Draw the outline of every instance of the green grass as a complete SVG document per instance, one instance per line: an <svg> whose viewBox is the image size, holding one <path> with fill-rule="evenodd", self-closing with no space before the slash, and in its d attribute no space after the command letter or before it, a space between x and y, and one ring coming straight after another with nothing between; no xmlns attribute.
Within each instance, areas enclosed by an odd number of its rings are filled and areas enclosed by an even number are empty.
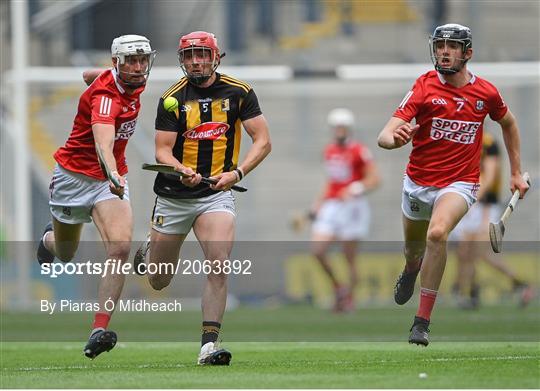
<svg viewBox="0 0 540 391"><path fill-rule="evenodd" d="M199 347L200 312L196 311L160 314L117 313L110 327L119 333L119 344L111 352L102 354L93 362L82 356L82 348L88 335L91 313L54 315L1 313L2 342L0 352L2 388L366 388L540 388L540 312L537 305L522 310L512 307L491 307L472 312L441 306L434 312L431 330L431 344L426 348L408 345L406 341L415 305L402 307L361 309L354 314L340 316L302 305L271 309L242 308L226 313L223 331L224 346L233 352L231 367L197 367L195 361ZM427 373L427 379L419 379L419 373Z"/></svg>
<svg viewBox="0 0 540 391"><path fill-rule="evenodd" d="M9 343L2 347L2 388L243 388L539 388L538 368L540 357L538 345L534 343L439 343L425 349L397 342L391 343L234 343L228 344L234 355L231 367L197 367L194 362L199 346L194 343L126 343L92 361L82 358L80 343ZM427 373L427 379L419 379L419 373Z"/></svg>

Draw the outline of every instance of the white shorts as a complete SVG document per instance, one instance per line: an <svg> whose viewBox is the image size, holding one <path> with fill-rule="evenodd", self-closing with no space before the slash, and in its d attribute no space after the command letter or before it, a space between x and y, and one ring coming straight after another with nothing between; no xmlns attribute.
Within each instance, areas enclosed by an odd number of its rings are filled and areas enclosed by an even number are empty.
<svg viewBox="0 0 540 391"><path fill-rule="evenodd" d="M206 213L219 212L227 212L236 217L235 199L231 191L224 191L206 197L191 199L180 199L168 198L157 196L152 219L152 228L160 233L169 234L188 234L190 231L195 220L198 216Z"/></svg>
<svg viewBox="0 0 540 391"><path fill-rule="evenodd" d="M462 238L463 235L476 233L487 230L489 222L494 222L498 220L501 212L498 204L475 203L469 210L456 226L452 232L452 237L458 240Z"/></svg>
<svg viewBox="0 0 540 391"><path fill-rule="evenodd" d="M95 179L88 176L70 171L56 164L51 181L49 189L49 203L52 216L57 220L63 223L72 224L88 223L92 221L91 215L93 207L99 202L119 197L111 192L108 181ZM129 187L126 179L124 194L124 200L129 202Z"/></svg>
<svg viewBox="0 0 540 391"><path fill-rule="evenodd" d="M345 201L333 199L328 200L323 203L318 213L312 228L313 233L331 235L340 240L358 240L365 239L369 233L370 217L370 211L368 202L365 197L349 199Z"/></svg>
<svg viewBox="0 0 540 391"><path fill-rule="evenodd" d="M439 188L431 186L422 186L415 183L406 174L404 178L402 198L402 212L408 219L417 221L421 220L430 221L432 210L435 203L443 194L450 193L456 193L462 196L465 200L469 209L473 205L476 200L476 193L480 184L467 182L455 182L443 188Z"/></svg>

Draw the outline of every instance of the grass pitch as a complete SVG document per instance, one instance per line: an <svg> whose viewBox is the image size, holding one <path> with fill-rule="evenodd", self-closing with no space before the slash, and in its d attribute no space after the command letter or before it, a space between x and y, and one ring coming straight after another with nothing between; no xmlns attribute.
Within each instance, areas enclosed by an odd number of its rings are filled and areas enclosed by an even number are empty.
<svg viewBox="0 0 540 391"><path fill-rule="evenodd" d="M354 314L339 316L309 307L287 307L270 310L240 309L226 313L222 344L233 352L231 367L198 367L195 363L199 348L198 342L164 342L168 341L197 340L200 326L200 312L183 312L179 314L117 314L110 327L119 333L120 343L112 350L91 361L81 354L87 335L90 314L65 314L53 318L35 314L2 314L1 388L421 388L540 388L540 314L538 306L522 310L512 307L483 308L475 313L445 307L437 308L432 327L430 347L425 348L407 344L408 330L415 310L409 306L396 308L363 309ZM49 342L63 339L68 342ZM423 372L427 377L418 377Z"/></svg>
<svg viewBox="0 0 540 391"><path fill-rule="evenodd" d="M194 363L199 346L195 343L122 343L109 353L105 353L93 361L83 358L80 343L10 343L3 347L2 388L264 388L539 388L538 368L540 357L537 343L439 343L425 349L403 343L381 343L227 343L233 354L233 360L230 367L198 367ZM428 377L420 378L419 373L425 373Z"/></svg>

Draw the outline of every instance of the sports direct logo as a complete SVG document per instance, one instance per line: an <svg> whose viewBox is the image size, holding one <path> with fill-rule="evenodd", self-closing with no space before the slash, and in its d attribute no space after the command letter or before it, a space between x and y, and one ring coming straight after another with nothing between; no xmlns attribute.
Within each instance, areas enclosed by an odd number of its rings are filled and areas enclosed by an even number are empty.
<svg viewBox="0 0 540 391"><path fill-rule="evenodd" d="M217 139L228 130L230 126L228 124L220 122L207 122L199 125L183 133L184 137L191 140L215 140Z"/></svg>
<svg viewBox="0 0 540 391"><path fill-rule="evenodd" d="M471 144L474 142L476 134L481 125L481 122L474 122L443 119L434 117L432 121L431 138L435 140L440 140L442 139L463 144Z"/></svg>
<svg viewBox="0 0 540 391"><path fill-rule="evenodd" d="M129 139L134 133L137 121L137 118L127 122L122 123L116 132L115 140L124 139Z"/></svg>

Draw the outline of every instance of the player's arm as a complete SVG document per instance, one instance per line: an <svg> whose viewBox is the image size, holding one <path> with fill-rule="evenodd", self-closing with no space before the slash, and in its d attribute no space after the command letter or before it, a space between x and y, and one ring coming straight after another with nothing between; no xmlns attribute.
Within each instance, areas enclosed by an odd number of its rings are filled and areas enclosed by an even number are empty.
<svg viewBox="0 0 540 391"><path fill-rule="evenodd" d="M115 127L111 124L106 124L96 123L92 125L92 130L96 147L99 147L103 154L105 161L111 172L118 180L121 186L120 188L116 188L111 182L110 184L112 194L123 195L125 183L125 179L118 173L116 162L113 152L115 133Z"/></svg>
<svg viewBox="0 0 540 391"><path fill-rule="evenodd" d="M83 79L85 83L89 86L104 70L105 69L90 69L83 72Z"/></svg>
<svg viewBox="0 0 540 391"><path fill-rule="evenodd" d="M361 182L364 189L364 193L372 191L379 187L381 183L381 178L377 166L373 160L366 165L365 170L365 175Z"/></svg>
<svg viewBox="0 0 540 391"><path fill-rule="evenodd" d="M347 199L351 197L358 197L376 189L380 185L381 179L379 174L378 169L374 161L370 160L366 164L364 168L364 179L353 182L346 188L345 193L341 194L343 199Z"/></svg>
<svg viewBox="0 0 540 391"><path fill-rule="evenodd" d="M419 125L413 125L398 117L391 117L378 136L378 144L381 148L388 149L393 149L398 148L406 144L411 140L418 129Z"/></svg>
<svg viewBox="0 0 540 391"><path fill-rule="evenodd" d="M177 139L177 133L175 132L160 130L156 130L155 143L155 156L156 162L163 164L171 165L175 167L176 171L182 172L187 175L192 176L188 178L182 178L182 183L189 187L193 187L199 184L201 180L201 175L196 173L190 168L184 165L173 156L173 148Z"/></svg>
<svg viewBox="0 0 540 391"><path fill-rule="evenodd" d="M520 198L523 198L529 187L527 183L523 179L521 175L520 150L520 137L519 130L516 119L509 109L504 116L497 121L501 126L505 145L509 158L511 174L510 183L511 191L513 192L519 188L520 193Z"/></svg>
<svg viewBox="0 0 540 391"><path fill-rule="evenodd" d="M243 125L246 131L251 138L253 143L244 160L238 167L242 170L245 175L254 169L271 151L271 144L267 122L264 116L262 114L253 118L243 121Z"/></svg>
<svg viewBox="0 0 540 391"><path fill-rule="evenodd" d="M271 151L271 144L267 122L264 116L261 114L257 116L243 121L242 123L246 131L251 138L253 142L245 158L242 163L238 165L238 168L245 176L256 167ZM217 190L221 190L233 184L241 179L236 176L238 175L234 172L225 172L215 177L220 180L213 188Z"/></svg>

